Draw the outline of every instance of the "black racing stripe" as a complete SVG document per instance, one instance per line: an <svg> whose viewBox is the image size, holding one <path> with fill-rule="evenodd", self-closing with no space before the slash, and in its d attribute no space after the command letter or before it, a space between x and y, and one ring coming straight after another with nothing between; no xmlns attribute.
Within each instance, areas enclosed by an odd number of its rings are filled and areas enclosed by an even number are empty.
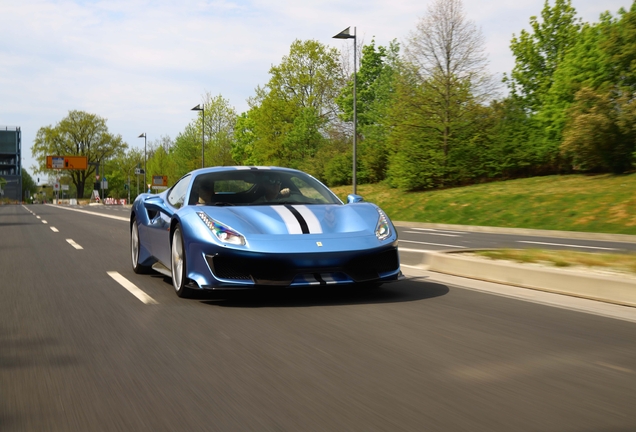
<svg viewBox="0 0 636 432"><path fill-rule="evenodd" d="M312 274L319 283L320 281L320 285L326 285L326 281L324 281L319 273Z"/></svg>
<svg viewBox="0 0 636 432"><path fill-rule="evenodd" d="M301 214L294 208L290 205L285 205L286 208L295 216L299 223L303 234L309 234L310 232L307 224L305 220Z"/></svg>

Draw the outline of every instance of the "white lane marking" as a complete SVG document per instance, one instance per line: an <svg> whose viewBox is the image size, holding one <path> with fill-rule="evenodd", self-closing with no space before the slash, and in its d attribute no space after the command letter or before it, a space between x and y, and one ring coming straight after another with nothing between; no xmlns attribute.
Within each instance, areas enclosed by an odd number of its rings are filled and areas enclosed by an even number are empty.
<svg viewBox="0 0 636 432"><path fill-rule="evenodd" d="M302 230L300 224L296 218L291 211L287 208L283 206L271 206L272 210L273 209L279 214L286 226L289 234L302 234Z"/></svg>
<svg viewBox="0 0 636 432"><path fill-rule="evenodd" d="M58 232L60 231L56 228L51 226L50 229L54 232Z"/></svg>
<svg viewBox="0 0 636 432"><path fill-rule="evenodd" d="M631 373L631 374L635 373L633 370L626 368L618 366L603 362L597 362L594 364L604 367L618 371L626 373Z"/></svg>
<svg viewBox="0 0 636 432"><path fill-rule="evenodd" d="M419 228L411 227L413 228L408 228L410 229L420 231L430 231L446 233L457 234L466 234L466 232L453 231L447 230L443 230L428 228Z"/></svg>
<svg viewBox="0 0 636 432"><path fill-rule="evenodd" d="M399 243L407 243L424 244L428 245L439 246L455 248L467 248L464 246L452 245L423 242L417 241L403 240L399 240Z"/></svg>
<svg viewBox="0 0 636 432"><path fill-rule="evenodd" d="M318 219L315 215L307 206L303 205L294 205L293 207L298 211L305 220L308 226L309 232L311 234L319 234L323 232L321 225Z"/></svg>
<svg viewBox="0 0 636 432"><path fill-rule="evenodd" d="M43 225L44 224L48 224L49 223L45 220L42 220Z"/></svg>
<svg viewBox="0 0 636 432"><path fill-rule="evenodd" d="M588 246L576 245L568 244L550 243L546 242L526 241L516 241L520 243L533 244L546 245L557 246L561 246L579 248L593 249L604 250L617 250L619 249L613 248L600 247Z"/></svg>
<svg viewBox="0 0 636 432"><path fill-rule="evenodd" d="M131 282L117 272L113 271L109 271L107 274L126 289L141 301L146 304L158 304L158 302L144 292Z"/></svg>
<svg viewBox="0 0 636 432"><path fill-rule="evenodd" d="M62 206L57 206L50 205L56 208L84 213L99 216L118 220L125 221L129 221L129 218L125 217L116 216L108 214L103 214L96 212L89 211L78 209L70 208ZM51 204L46 204L49 205Z"/></svg>
<svg viewBox="0 0 636 432"><path fill-rule="evenodd" d="M36 218L41 219L41 217L40 216L36 216Z"/></svg>
<svg viewBox="0 0 636 432"><path fill-rule="evenodd" d="M399 247L398 250L399 251L410 252L425 253L430 252L430 250L420 249L412 249Z"/></svg>
<svg viewBox="0 0 636 432"><path fill-rule="evenodd" d="M424 234L429 235L442 236L453 237L457 237L460 235L454 234L438 233L432 232L412 231L404 231L404 233Z"/></svg>
<svg viewBox="0 0 636 432"><path fill-rule="evenodd" d="M67 242L76 249L81 250L79 249L83 249L84 248L71 239L66 239Z"/></svg>

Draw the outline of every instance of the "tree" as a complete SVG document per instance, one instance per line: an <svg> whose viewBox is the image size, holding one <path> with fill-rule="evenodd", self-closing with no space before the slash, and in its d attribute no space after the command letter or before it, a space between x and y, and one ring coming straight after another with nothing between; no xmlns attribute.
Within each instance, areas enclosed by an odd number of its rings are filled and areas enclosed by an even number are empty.
<svg viewBox="0 0 636 432"><path fill-rule="evenodd" d="M429 97L434 98L427 108L434 117L438 119L438 126L444 154L448 156L450 141L455 128L460 127L469 111L467 107L467 101L476 104L487 102L494 92L492 79L487 70L488 62L484 50L484 40L481 32L472 21L466 21L461 0L437 0L428 8L428 14L419 21L416 31L412 32L405 49L405 57L413 66L420 85L428 88Z"/></svg>
<svg viewBox="0 0 636 432"><path fill-rule="evenodd" d="M26 196L30 198L31 195L36 192L37 188L37 184L29 174L26 169L22 168L21 172L22 180L22 195L23 199Z"/></svg>
<svg viewBox="0 0 636 432"><path fill-rule="evenodd" d="M542 22L535 15L530 18L532 33L525 30L521 31L519 37L513 36L510 47L515 58L515 65L510 76L505 78L513 95L521 99L525 108L531 113L538 111L542 106L543 96L547 94L552 84L553 75L561 63L568 49L576 43L581 28L580 20L576 18L576 12L571 4L571 0L555 0L554 6L550 8L548 0L546 0L541 14Z"/></svg>
<svg viewBox="0 0 636 432"><path fill-rule="evenodd" d="M140 178L142 182L141 188L141 192L145 191L147 186L143 186L143 174L139 175L134 174L136 168L143 168L144 162L144 155L141 149L136 148L132 148L118 155L110 161L107 167L109 183L109 191L118 197L128 197L128 191L124 185L128 185L130 193L131 200L134 200L137 194L136 193ZM146 164L150 167L150 158Z"/></svg>
<svg viewBox="0 0 636 432"><path fill-rule="evenodd" d="M229 100L223 98L222 95L212 96L209 92L204 96L205 118L205 128L206 144L205 156L206 166L225 166L234 165L235 163L232 157L232 146L234 138L234 130L237 119L237 114L234 108L230 104ZM196 127L200 126L199 121ZM202 118L203 114L199 117Z"/></svg>
<svg viewBox="0 0 636 432"><path fill-rule="evenodd" d="M89 164L87 170L69 170L72 181L77 190L78 198L84 198L84 190L87 179L92 179L97 165L102 163L106 159L117 155L124 151L128 146L122 139L121 135L114 135L109 132L104 118L82 111L73 110L54 127L50 126L41 127L38 131L32 149L32 154L38 165L37 172L52 172L46 168L46 157L51 155L62 156L86 156Z"/></svg>
<svg viewBox="0 0 636 432"><path fill-rule="evenodd" d="M589 88L583 88L577 93L575 102L569 112L569 121L566 127L561 151L570 154L576 167L581 170L594 171L609 171L616 174L624 173L632 168L633 154L636 147L636 103L630 95L622 94L618 95L611 91L604 93L596 92Z"/></svg>
<svg viewBox="0 0 636 432"><path fill-rule="evenodd" d="M335 100L342 84L337 50L328 48L316 41L296 41L291 46L289 55L283 57L281 64L270 68L271 78L265 86L256 88L256 95L248 101L251 109L242 121L242 128L239 134L241 142L234 152L249 151L249 157L257 163L279 165L300 168L309 167L312 174L317 175L312 159L318 152L327 133L329 122L336 118L337 107Z"/></svg>
<svg viewBox="0 0 636 432"><path fill-rule="evenodd" d="M388 152L385 144L390 125L386 124L386 115L394 93L394 74L398 67L399 45L394 41L390 43L389 47L380 46L376 48L374 39L371 44L363 46L362 51L361 64L356 81L357 128L359 136L357 177L362 182L377 182L384 179L387 164ZM342 113L341 118L348 122L353 122L353 80L349 80L336 100Z"/></svg>
<svg viewBox="0 0 636 432"><path fill-rule="evenodd" d="M237 118L234 131L234 139L232 143L231 156L236 163L242 165L255 165L256 161L253 157L253 152L254 142L256 138L256 125L253 112L250 110L243 113Z"/></svg>

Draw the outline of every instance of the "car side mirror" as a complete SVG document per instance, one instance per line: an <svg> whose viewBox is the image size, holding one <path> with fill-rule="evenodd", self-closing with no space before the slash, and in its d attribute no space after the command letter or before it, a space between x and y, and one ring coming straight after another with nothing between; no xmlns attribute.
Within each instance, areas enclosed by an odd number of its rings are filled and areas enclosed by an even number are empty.
<svg viewBox="0 0 636 432"><path fill-rule="evenodd" d="M347 204L354 203L364 202L364 198L362 196L355 194L349 194L347 197Z"/></svg>
<svg viewBox="0 0 636 432"><path fill-rule="evenodd" d="M148 210L153 211L165 211L164 199L157 197L153 197L146 199L143 203L144 207Z"/></svg>

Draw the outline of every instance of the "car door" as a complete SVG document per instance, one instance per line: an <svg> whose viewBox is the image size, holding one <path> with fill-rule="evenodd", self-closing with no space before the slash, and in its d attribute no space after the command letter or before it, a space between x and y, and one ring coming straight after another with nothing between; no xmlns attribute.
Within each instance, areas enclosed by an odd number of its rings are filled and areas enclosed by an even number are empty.
<svg viewBox="0 0 636 432"><path fill-rule="evenodd" d="M153 248L156 256L167 268L171 268L170 252L170 225L173 214L186 203L186 197L192 175L186 175L177 182L168 192L166 196L166 200L161 207L161 209L151 222L151 227L156 230L154 235L152 236L154 241Z"/></svg>

